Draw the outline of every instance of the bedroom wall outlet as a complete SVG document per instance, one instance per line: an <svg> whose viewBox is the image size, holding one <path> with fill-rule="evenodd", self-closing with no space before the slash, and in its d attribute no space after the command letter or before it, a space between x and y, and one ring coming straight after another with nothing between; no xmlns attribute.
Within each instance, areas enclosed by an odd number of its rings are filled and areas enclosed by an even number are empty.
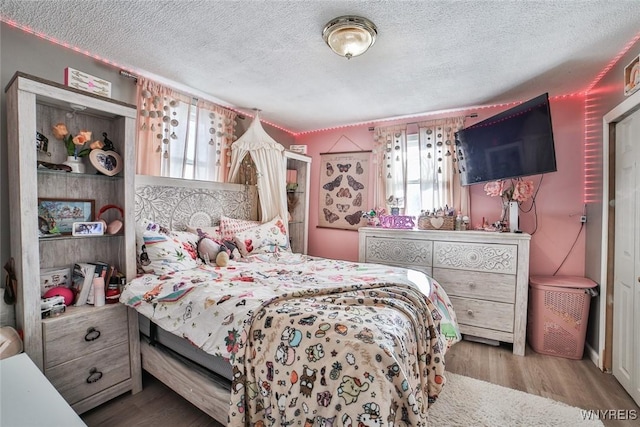
<svg viewBox="0 0 640 427"><path fill-rule="evenodd" d="M586 215L582 215L580 218L580 222L582 223L586 223L587 221L587 217Z"/></svg>

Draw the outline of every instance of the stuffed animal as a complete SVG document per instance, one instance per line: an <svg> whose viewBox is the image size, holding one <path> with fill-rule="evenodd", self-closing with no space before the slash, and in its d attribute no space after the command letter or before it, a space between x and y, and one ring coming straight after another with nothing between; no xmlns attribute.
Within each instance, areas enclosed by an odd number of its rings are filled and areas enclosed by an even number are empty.
<svg viewBox="0 0 640 427"><path fill-rule="evenodd" d="M216 265L219 267L226 267L228 264L230 257L228 253L224 250L222 250L217 254L216 259Z"/></svg>
<svg viewBox="0 0 640 427"><path fill-rule="evenodd" d="M221 244L210 238L206 236L201 236L197 244L197 249L199 257L206 263L216 263L216 257L223 247L224 248Z"/></svg>
<svg viewBox="0 0 640 427"><path fill-rule="evenodd" d="M237 260L241 257L241 255L237 246L235 243L229 240L223 240L222 243L225 247L230 259Z"/></svg>
<svg viewBox="0 0 640 427"><path fill-rule="evenodd" d="M224 267L228 265L230 259L240 259L240 254L234 243L230 241L218 241L209 237L209 236L205 234L200 236L197 247L199 257L207 264L214 264L219 267Z"/></svg>

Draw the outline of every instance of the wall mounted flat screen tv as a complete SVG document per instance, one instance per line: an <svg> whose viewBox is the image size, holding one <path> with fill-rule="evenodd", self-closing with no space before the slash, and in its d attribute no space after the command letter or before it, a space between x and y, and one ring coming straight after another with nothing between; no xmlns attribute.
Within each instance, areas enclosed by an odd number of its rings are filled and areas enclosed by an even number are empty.
<svg viewBox="0 0 640 427"><path fill-rule="evenodd" d="M552 172L557 171L551 115L547 93L537 97L457 132L456 143L462 185L467 185Z"/></svg>

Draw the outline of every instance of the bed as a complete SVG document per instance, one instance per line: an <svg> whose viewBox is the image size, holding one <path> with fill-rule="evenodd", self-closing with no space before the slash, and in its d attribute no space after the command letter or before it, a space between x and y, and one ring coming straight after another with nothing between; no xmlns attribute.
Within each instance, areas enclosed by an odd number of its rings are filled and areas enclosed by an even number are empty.
<svg viewBox="0 0 640 427"><path fill-rule="evenodd" d="M202 263L167 273L143 274L128 284L121 297L121 302L137 310L141 318L143 368L223 424L260 426L273 425L338 426L427 425L428 408L437 398L446 381L444 358L447 349L461 337L448 297L434 280L420 272L387 266L308 257L276 248L272 251L248 254L221 268ZM177 231L190 226L206 227L216 223L222 215L255 220L255 188L233 184L208 184L139 177L136 186L136 220L150 219Z"/></svg>

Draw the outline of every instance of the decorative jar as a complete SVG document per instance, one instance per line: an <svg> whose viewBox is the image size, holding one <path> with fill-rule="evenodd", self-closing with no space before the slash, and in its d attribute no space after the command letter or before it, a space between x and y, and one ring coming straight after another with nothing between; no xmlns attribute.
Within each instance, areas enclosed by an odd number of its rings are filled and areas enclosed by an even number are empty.
<svg viewBox="0 0 640 427"><path fill-rule="evenodd" d="M66 160L63 164L68 166L71 167L71 173L85 173L86 171L86 166L84 162L82 157L68 156Z"/></svg>

